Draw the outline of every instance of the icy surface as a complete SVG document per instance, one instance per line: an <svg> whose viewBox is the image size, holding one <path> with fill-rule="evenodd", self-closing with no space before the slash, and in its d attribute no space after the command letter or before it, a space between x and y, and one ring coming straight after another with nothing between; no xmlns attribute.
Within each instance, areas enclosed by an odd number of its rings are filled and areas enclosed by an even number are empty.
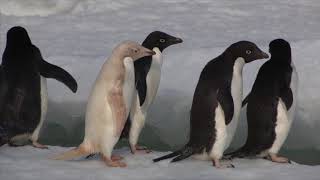
<svg viewBox="0 0 320 180"><path fill-rule="evenodd" d="M63 161L49 160L50 157L67 150L67 148L55 147L51 146L49 150L42 150L31 147L13 148L6 146L0 149L0 179L7 180L17 180L21 179L26 180L49 180L53 179L76 180L83 179L81 180L93 179L98 180L115 179L164 180L168 179L181 180L191 180L200 179L208 180L217 179L221 180L230 179L238 179L249 180L257 179L262 180L279 179L302 180L300 179L319 180L319 174L320 166L308 166L296 164L277 164L266 160L258 159L253 160L239 159L233 159L234 169L217 169L212 166L211 162L205 161L199 161L190 159L177 163L169 163L169 161L163 161L159 163L152 163L151 159L166 154L157 152L144 155L131 155L128 149L124 148L116 151L116 154L125 156L125 161L129 167L123 168L107 168L98 155L88 160L82 158L70 161Z"/></svg>
<svg viewBox="0 0 320 180"><path fill-rule="evenodd" d="M182 38L184 42L164 50L164 61L161 82L158 94L149 114L141 139L144 144L159 150L165 150L177 148L186 143L189 127L189 111L195 86L201 70L207 62L218 55L228 46L232 43L241 40L250 40L266 51L269 41L279 37L287 39L292 45L293 57L299 76L299 89L297 115L284 148L290 151L297 150L313 150L317 152L319 160L320 140L319 136L320 120L320 96L319 92L320 86L319 80L320 64L319 58L320 40L320 0L287 0L283 1L275 0L219 0L215 1L209 0L196 1L176 0L151 1L147 0L124 1L96 0L0 0L0 52L4 51L6 33L9 28L16 25L20 25L26 27L34 44L40 48L45 59L66 69L75 77L79 85L78 93L74 94L62 84L52 80L48 81L49 96L50 100L48 116L41 134L41 140L46 143L60 145L75 145L81 142L83 135L85 107L89 92L102 64L110 54L112 48L121 41L129 39L142 42L148 33L154 30L160 30ZM244 69L244 95L248 92L255 78L257 70L264 61L247 64ZM237 147L244 141L246 128L245 123L245 111L243 111L240 125L232 147Z"/></svg>

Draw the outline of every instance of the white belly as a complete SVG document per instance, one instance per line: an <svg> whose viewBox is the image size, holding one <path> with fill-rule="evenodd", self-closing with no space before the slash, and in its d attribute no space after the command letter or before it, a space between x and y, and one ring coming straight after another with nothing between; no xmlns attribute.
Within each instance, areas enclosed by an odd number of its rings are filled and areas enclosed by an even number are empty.
<svg viewBox="0 0 320 180"><path fill-rule="evenodd" d="M124 59L125 73L125 79L123 87L123 92L124 102L126 105L126 117L129 115L130 109L132 105L134 95L135 91L135 81L134 64L132 58L128 57Z"/></svg>
<svg viewBox="0 0 320 180"><path fill-rule="evenodd" d="M34 131L31 137L31 140L36 141L38 140L41 128L46 117L48 104L48 100L47 85L47 81L45 77L40 76L40 90L41 106L41 110L40 121L38 125Z"/></svg>
<svg viewBox="0 0 320 180"><path fill-rule="evenodd" d="M273 144L269 150L270 153L278 153L278 152L282 146L286 139L289 133L295 114L295 110L297 103L297 94L298 80L298 76L295 68L292 62L293 73L292 71L292 75L291 82L290 86L293 94L293 100L292 105L288 111L284 103L280 97L280 99L278 103L277 112L277 119L275 131L276 135L275 142L274 140Z"/></svg>
<svg viewBox="0 0 320 180"><path fill-rule="evenodd" d="M289 120L288 112L286 107L284 103L280 97L279 100L277 108L277 113L276 122L275 133L276 135L275 140L273 143L273 144L269 150L270 153L278 153L278 152L283 144L288 135L291 124L291 120Z"/></svg>
<svg viewBox="0 0 320 180"><path fill-rule="evenodd" d="M235 62L233 69L233 73L231 85L231 93L234 105L234 112L232 120L227 126L227 137L224 150L227 149L232 141L237 128L241 109L242 99L243 93L243 89L242 70L245 63L245 62L243 58L238 58Z"/></svg>
<svg viewBox="0 0 320 180"><path fill-rule="evenodd" d="M242 100L242 68L245 63L243 58L238 58L235 63L233 70L233 75L231 85L231 94L233 99L234 105L234 114L231 122L226 126L225 119L225 115L220 104L218 106L215 110L215 128L214 130L216 133L215 141L211 150L209 154L205 151L201 154L194 155L193 157L200 160L212 160L214 157L219 159L222 157L223 153L229 146L232 140L236 130L240 113Z"/></svg>
<svg viewBox="0 0 320 180"><path fill-rule="evenodd" d="M152 63L149 71L146 78L147 88L147 92L145 101L142 106L141 109L143 112L146 112L153 101L157 93L160 82L161 76L161 69L163 60L162 59L162 55L161 51L157 48L153 48L153 52L154 50L156 53L156 54L152 56Z"/></svg>

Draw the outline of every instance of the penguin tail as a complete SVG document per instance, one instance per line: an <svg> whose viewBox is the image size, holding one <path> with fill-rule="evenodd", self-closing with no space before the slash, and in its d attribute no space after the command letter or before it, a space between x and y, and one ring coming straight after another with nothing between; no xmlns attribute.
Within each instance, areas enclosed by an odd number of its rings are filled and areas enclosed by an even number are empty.
<svg viewBox="0 0 320 180"><path fill-rule="evenodd" d="M182 149L171 153L161 157L154 159L153 158L153 162L157 162L163 160L175 157L171 162L176 162L187 158L194 154L194 151L192 147L187 146Z"/></svg>
<svg viewBox="0 0 320 180"><path fill-rule="evenodd" d="M91 154L91 153L88 152L83 149L81 145L78 147L73 149L59 155L55 157L49 159L56 160L69 160L79 157L83 156L87 156Z"/></svg>
<svg viewBox="0 0 320 180"><path fill-rule="evenodd" d="M223 157L228 159L231 158L231 159L234 158L245 158L243 157L247 156L248 152L246 149L247 149L246 146L244 146L235 151L228 153L224 154Z"/></svg>

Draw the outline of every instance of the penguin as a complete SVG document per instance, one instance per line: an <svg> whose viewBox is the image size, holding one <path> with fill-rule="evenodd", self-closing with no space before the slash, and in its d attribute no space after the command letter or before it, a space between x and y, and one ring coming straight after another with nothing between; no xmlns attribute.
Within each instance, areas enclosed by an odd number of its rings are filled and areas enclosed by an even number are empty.
<svg viewBox="0 0 320 180"><path fill-rule="evenodd" d="M154 31L149 34L143 42L142 46L153 50L156 54L152 56L146 56L141 58L134 62L135 76L136 91L135 92L133 105L131 109L129 118L126 123L123 131L121 137L128 138L131 150L134 155L137 151L148 152L152 152L145 147L137 145L138 139L141 131L144 126L148 110L154 99L157 93L158 88L160 83L161 75L161 68L163 63L163 59L162 54L163 50L168 47L175 44L182 43L183 40L160 31Z"/></svg>
<svg viewBox="0 0 320 180"><path fill-rule="evenodd" d="M134 97L135 84L134 61L145 56L151 56L155 54L155 52L144 47L135 42L129 41L125 41L116 46L109 59L104 63L96 80L88 100L85 123L85 136L83 142L76 148L57 156L52 159L59 160L66 160L97 153L101 154L103 160L107 166L114 167L126 167L125 163L120 161L123 157L112 155L113 149L120 137L130 111Z"/></svg>
<svg viewBox="0 0 320 180"><path fill-rule="evenodd" d="M250 92L243 102L243 106L247 105L247 114L248 134L246 142L240 149L226 155L233 158L238 157L263 157L269 159L274 162L282 163L286 163L290 162L288 158L282 157L277 155L281 147L285 141L290 130L291 124L293 120L297 101L296 99L298 80L297 72L291 58L291 48L289 43L283 39L275 39L269 43L269 51L272 57L266 62L260 68L253 86Z"/></svg>
<svg viewBox="0 0 320 180"><path fill-rule="evenodd" d="M53 78L63 83L75 93L77 89L77 84L74 78L67 72L61 68L45 61L42 56L40 51L36 46L32 44L27 32L23 27L15 26L10 29L7 33L7 38L6 47L2 59L0 76L0 139L1 145L8 143L11 146L22 146L28 144L31 142L34 147L41 148L48 148L38 142L39 134L47 112L47 89L46 78Z"/></svg>
<svg viewBox="0 0 320 180"><path fill-rule="evenodd" d="M190 115L190 134L188 143L183 148L179 150L159 158L154 159L153 161L157 162L161 160L176 157L170 162L176 162L192 156L196 159L203 160L211 160L213 164L216 168L220 168L224 167L220 163L223 153L229 146L233 138L237 126L240 113L242 97L242 70L244 65L258 59L268 58L268 54L259 49L254 43L247 41L240 41L228 47L223 53L206 64L200 75L199 80L194 93ZM233 167L233 164L225 166L228 167Z"/></svg>

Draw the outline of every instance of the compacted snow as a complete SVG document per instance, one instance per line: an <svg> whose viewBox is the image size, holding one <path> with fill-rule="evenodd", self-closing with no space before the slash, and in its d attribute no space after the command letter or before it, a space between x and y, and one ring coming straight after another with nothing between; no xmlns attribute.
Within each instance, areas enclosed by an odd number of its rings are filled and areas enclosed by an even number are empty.
<svg viewBox="0 0 320 180"><path fill-rule="evenodd" d="M74 94L62 84L52 80L48 80L49 98L49 106L47 119L41 132L41 142L52 145L77 146L83 139L85 107L89 92L101 66L109 55L113 47L121 41L130 39L141 43L150 31L159 30L182 38L184 42L166 49L164 53L164 61L160 87L155 101L147 118L146 126L141 137L141 143L156 150L167 151L180 147L187 141L189 128L189 112L194 89L201 70L207 62L217 56L232 43L241 40L249 40L255 42L263 51L268 51L268 43L275 38L283 38L291 42L294 61L299 75L298 107L292 129L282 151L297 162L313 164L320 164L320 140L319 136L320 120L320 85L318 77L320 70L319 52L320 46L320 2L316 0L287 0L283 1L273 0L219 0L215 1L209 0L194 1L182 0L168 0L158 1L138 0L132 1L94 0L0 0L0 53L5 49L6 33L10 27L18 25L23 26L27 29L34 44L39 47L45 59L66 69L75 77L79 85L78 93ZM288 174L297 179L319 174L319 167L313 167L294 165L276 165L262 160L254 161L238 160L234 162L237 168L230 170L214 170L208 163L187 161L169 167L166 162L150 166L150 159L161 153L134 157L130 155L127 159L129 166L128 170L116 170L107 168L100 162L95 160L78 162L54 162L47 160L47 156L62 151L62 148L51 147L50 151L34 150L29 147L13 149L5 147L0 149L0 179L18 179L55 176L78 177L77 173L92 179L118 175L119 179L144 175L151 175L155 178L174 178L176 174L181 178L201 177L207 179L214 177L229 179L234 178L253 179L265 176L284 176ZM255 78L257 70L264 61L256 61L244 67L244 95L248 92ZM242 111L241 122L231 148L236 148L242 144L246 135L245 111Z"/></svg>
<svg viewBox="0 0 320 180"><path fill-rule="evenodd" d="M68 149L64 148L51 146L49 150L44 150L36 149L32 147L12 148L6 146L0 149L0 179L7 180L19 179L28 180L56 179L71 180L85 179L104 180L108 179L117 180L125 179L154 180L191 180L200 179L208 180L217 179L221 180L226 179L261 180L278 179L299 180L303 179L308 180L319 180L319 174L320 166L310 166L294 164L276 164L266 160L258 159L251 160L241 159L232 160L235 168L231 169L217 169L212 166L211 162L199 161L190 159L177 163L169 163L169 161L163 161L159 163L154 163L150 160L166 153L156 152L144 155L131 155L129 149L125 148L116 151L116 154L123 155L128 166L125 168L110 168L105 166L101 159L97 156L87 160L83 158L71 161L64 161L48 160L51 157Z"/></svg>

